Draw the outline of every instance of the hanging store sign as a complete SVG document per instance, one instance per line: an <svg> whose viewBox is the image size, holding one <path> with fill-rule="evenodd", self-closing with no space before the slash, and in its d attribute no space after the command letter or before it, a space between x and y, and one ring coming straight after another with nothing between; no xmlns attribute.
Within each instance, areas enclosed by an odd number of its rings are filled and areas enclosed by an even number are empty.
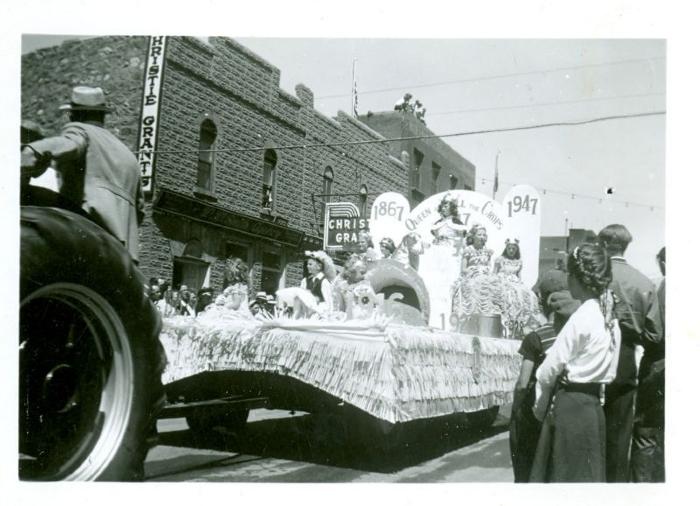
<svg viewBox="0 0 700 506"><path fill-rule="evenodd" d="M145 66L141 116L138 143L138 162L141 173L142 189L147 195L153 191L153 182L159 114L165 57L166 36L150 36Z"/></svg>
<svg viewBox="0 0 700 506"><path fill-rule="evenodd" d="M349 202L325 203L324 240L324 249L331 250L340 250L351 251L357 249L359 241L359 231L367 228L367 220L361 217L358 209L355 204Z"/></svg>

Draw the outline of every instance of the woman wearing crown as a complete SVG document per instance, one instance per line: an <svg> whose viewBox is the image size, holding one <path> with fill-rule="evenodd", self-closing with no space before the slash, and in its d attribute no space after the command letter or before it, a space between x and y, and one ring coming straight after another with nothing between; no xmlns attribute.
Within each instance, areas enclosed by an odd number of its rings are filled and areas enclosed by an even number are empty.
<svg viewBox="0 0 700 506"><path fill-rule="evenodd" d="M536 295L519 281L522 264L520 259L519 246L515 241L508 241L502 255L495 260L493 273L489 267L494 251L486 246L488 237L486 228L481 225L473 225L467 237L467 244L462 253L462 270L453 288L452 313L461 320L469 317L474 314L491 315L500 315L502 323L507 330L507 336L514 337L521 335L525 327L538 326L540 310Z"/></svg>
<svg viewBox="0 0 700 506"><path fill-rule="evenodd" d="M503 252L494 262L494 273L501 278L504 315L501 317L511 335L521 335L526 327L531 327L539 325L537 319L540 314L539 302L535 293L524 285L521 279L522 262L520 252L519 239L507 239Z"/></svg>

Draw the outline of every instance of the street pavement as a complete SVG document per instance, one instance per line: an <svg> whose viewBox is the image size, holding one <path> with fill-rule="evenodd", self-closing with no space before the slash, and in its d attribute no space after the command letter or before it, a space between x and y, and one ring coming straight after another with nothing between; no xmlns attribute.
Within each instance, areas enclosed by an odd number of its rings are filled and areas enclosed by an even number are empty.
<svg viewBox="0 0 700 506"><path fill-rule="evenodd" d="M508 429L509 406L503 406L495 425L486 429L469 426L463 417L449 417L409 425L404 428L395 447L385 449L379 440L359 441L345 435L340 431L322 430L329 425L310 414L260 409L252 411L244 433L239 434L220 430L202 436L190 432L184 419L159 420L159 445L151 450L146 461L146 480L152 482L167 481L320 483L381 482L430 483L462 482L513 482L508 443Z"/></svg>

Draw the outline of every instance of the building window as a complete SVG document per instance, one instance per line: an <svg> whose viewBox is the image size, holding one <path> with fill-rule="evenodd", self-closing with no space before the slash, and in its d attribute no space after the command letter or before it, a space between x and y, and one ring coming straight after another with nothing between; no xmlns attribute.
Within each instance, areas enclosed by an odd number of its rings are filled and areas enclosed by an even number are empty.
<svg viewBox="0 0 700 506"><path fill-rule="evenodd" d="M275 181L277 160L277 156L275 151L271 149L267 149L264 154L263 175L261 207L265 210L272 210L275 193Z"/></svg>
<svg viewBox="0 0 700 506"><path fill-rule="evenodd" d="M185 285L191 290L196 293L203 285L206 278L209 267L209 263L201 259L203 252L202 243L197 239L192 239L185 246L182 256L173 258L173 288L177 288Z"/></svg>
<svg viewBox="0 0 700 506"><path fill-rule="evenodd" d="M367 209L368 193L367 186L363 184L360 188L359 195L359 208L360 216L364 218L367 216Z"/></svg>
<svg viewBox="0 0 700 506"><path fill-rule="evenodd" d="M438 184L441 168L439 165L434 162L432 163L431 182L431 194L438 193Z"/></svg>
<svg viewBox="0 0 700 506"><path fill-rule="evenodd" d="M323 188L322 192L323 196L322 198L323 206L323 212L325 217L325 204L331 202L331 196L333 189L334 172L330 166L325 168L323 176Z"/></svg>
<svg viewBox="0 0 700 506"><path fill-rule="evenodd" d="M467 190L473 191L473 187L467 183L464 183L464 189Z"/></svg>
<svg viewBox="0 0 700 506"><path fill-rule="evenodd" d="M424 157L423 153L418 150L414 148L413 153L413 166L410 173L410 188L420 188L420 169L423 162Z"/></svg>
<svg viewBox="0 0 700 506"><path fill-rule="evenodd" d="M197 187L208 192L214 192L214 178L215 144L217 136L217 129L215 123L209 119L205 119L201 124L200 128L199 147L199 154L197 178Z"/></svg>
<svg viewBox="0 0 700 506"><path fill-rule="evenodd" d="M458 185L459 181L457 177L453 174L450 174L450 189L456 189Z"/></svg>
<svg viewBox="0 0 700 506"><path fill-rule="evenodd" d="M425 199L425 195L417 189L413 189L411 192L411 207L414 208L419 204Z"/></svg>

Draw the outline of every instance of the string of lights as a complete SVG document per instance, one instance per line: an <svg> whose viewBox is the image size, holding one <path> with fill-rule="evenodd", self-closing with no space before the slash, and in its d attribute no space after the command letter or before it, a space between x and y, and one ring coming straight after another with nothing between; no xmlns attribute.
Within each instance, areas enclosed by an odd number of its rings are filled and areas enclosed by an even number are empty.
<svg viewBox="0 0 700 506"><path fill-rule="evenodd" d="M480 108L465 109L450 111L445 111L431 112L430 116L452 115L469 113L505 110L525 109L537 107L549 107L554 106L596 102L615 100L620 100L638 98L645 98L659 96L665 96L665 92L659 92L655 93L635 94L625 95L621 95L605 97L596 97L585 99L580 99L564 101L544 102L507 106Z"/></svg>
<svg viewBox="0 0 700 506"><path fill-rule="evenodd" d="M538 187L533 185L542 195L553 194L561 195L569 197L573 200L580 199L586 199L596 201L600 204L607 203L623 205L626 207L634 206L635 207L647 208L653 211L656 209L663 210L665 206L629 201L614 200L606 196L604 197L557 189ZM522 183L503 181L499 179L499 185L504 184L511 187ZM482 186L488 183L493 183L495 179L483 178L479 178ZM613 189L609 189L611 195L614 191Z"/></svg>
<svg viewBox="0 0 700 506"><path fill-rule="evenodd" d="M546 69L490 75L470 78L401 86L368 90L358 93L359 96L394 91L401 91L456 84L494 80L531 75L537 75L599 67L622 65L638 63L648 63L651 61L662 60L666 57L660 56L656 57L622 60L611 62L604 62ZM318 96L316 100L336 98L348 98L348 93Z"/></svg>

